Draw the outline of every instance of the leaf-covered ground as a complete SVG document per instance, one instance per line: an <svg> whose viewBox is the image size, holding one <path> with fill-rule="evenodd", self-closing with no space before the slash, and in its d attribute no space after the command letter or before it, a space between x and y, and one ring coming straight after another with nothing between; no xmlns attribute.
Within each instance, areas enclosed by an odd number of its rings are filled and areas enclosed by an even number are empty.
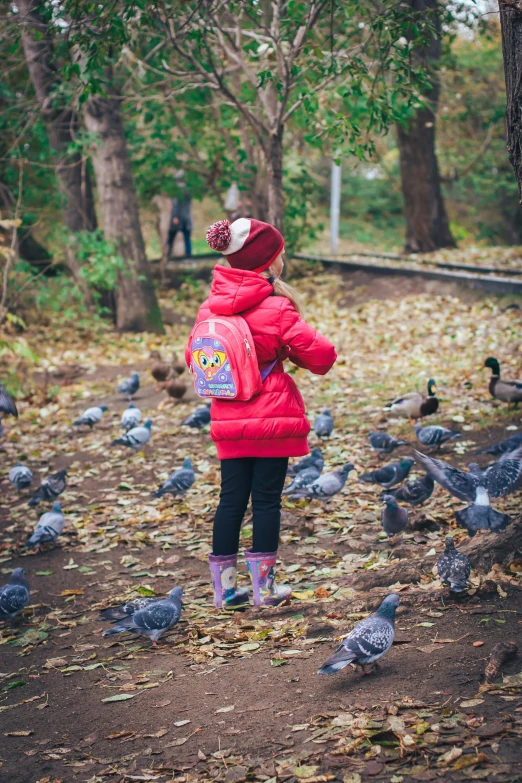
<svg viewBox="0 0 522 783"><path fill-rule="evenodd" d="M120 336L100 327L79 334L63 328L30 331L24 338L40 359L30 398L20 403L20 420L4 422L0 472L1 570L3 582L18 564L26 569L32 593L31 605L18 623L1 629L0 704L2 741L0 779L13 783L150 780L167 781L321 781L512 780L521 774L522 678L520 659L509 663L496 684L484 687L482 673L489 653L499 640L520 640L520 561L472 573L472 594L455 603L432 572L448 530L466 547L467 535L454 527L454 511L463 505L438 488L425 506L410 513L411 528L390 545L380 531L380 488L358 483L357 474L381 463L367 445L367 431L380 427L415 443L408 421L389 418L382 405L398 392L424 388L428 377L436 378L441 407L433 421L462 431L462 439L444 448L441 456L461 465L471 461L478 444L499 440L520 426L520 414L489 398L484 358L496 355L506 377L522 376L521 315L513 300L496 300L410 281L380 281L362 276L304 275L300 282L310 320L336 343L340 360L325 379L294 372L311 416L328 406L337 421L333 437L322 444L328 469L352 460L356 466L341 494L324 507L317 503L284 503L280 576L294 588L290 606L224 613L213 609L206 560L218 490L218 463L208 433L182 430L179 424L196 404L192 394L176 406L155 390L148 370L150 350L181 351L204 288L185 287L162 304L177 314L166 337ZM380 671L365 678L349 669L332 678L316 676L316 670L356 621L375 608L391 587L401 595L396 644L382 662ZM102 638L98 608L140 594L164 594L176 583L185 588L185 607L180 624L153 650L147 640ZM62 498L68 525L57 549L28 555L22 545L41 512L27 508L28 493L17 493L7 482L8 468L19 458L31 466L38 478L63 466L68 468L68 487ZM154 420L152 439L140 454L109 448L127 400L114 392L115 384L137 368L143 381L135 403ZM188 455L197 467L197 481L183 500L152 499L151 491ZM94 402L108 404L109 410L93 432L72 430L73 417ZM518 520L521 493L494 504ZM250 542L251 528L247 518L242 535L245 549Z"/></svg>

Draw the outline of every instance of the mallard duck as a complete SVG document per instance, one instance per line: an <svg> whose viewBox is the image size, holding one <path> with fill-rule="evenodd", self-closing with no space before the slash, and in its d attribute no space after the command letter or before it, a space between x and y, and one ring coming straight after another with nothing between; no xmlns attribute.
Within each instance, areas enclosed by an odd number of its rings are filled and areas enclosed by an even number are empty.
<svg viewBox="0 0 522 783"><path fill-rule="evenodd" d="M485 362L484 366L492 370L492 372L489 384L489 391L494 398L510 403L514 403L516 408L522 400L522 380L505 380L500 378L500 366L498 360L493 357L489 357Z"/></svg>
<svg viewBox="0 0 522 783"><path fill-rule="evenodd" d="M408 417L411 424L416 419L420 419L433 414L438 410L439 403L438 399L433 392L435 385L434 379L429 379L427 386L427 394L423 394L419 392L411 392L395 399L385 408L401 416Z"/></svg>
<svg viewBox="0 0 522 783"><path fill-rule="evenodd" d="M186 392L187 388L186 384L177 376L167 380L163 385L163 387L167 393L171 398L179 400L183 397Z"/></svg>

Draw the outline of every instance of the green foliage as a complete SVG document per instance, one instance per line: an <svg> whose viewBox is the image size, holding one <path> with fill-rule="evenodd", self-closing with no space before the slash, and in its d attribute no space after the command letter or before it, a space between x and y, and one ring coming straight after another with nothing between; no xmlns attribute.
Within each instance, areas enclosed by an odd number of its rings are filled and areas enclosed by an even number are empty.
<svg viewBox="0 0 522 783"><path fill-rule="evenodd" d="M116 251L116 244L105 239L101 230L91 232L80 232L74 235L71 240L75 247L76 255L81 264L80 274L83 278L94 291L107 291L114 290L117 284L118 274L125 269L125 261Z"/></svg>

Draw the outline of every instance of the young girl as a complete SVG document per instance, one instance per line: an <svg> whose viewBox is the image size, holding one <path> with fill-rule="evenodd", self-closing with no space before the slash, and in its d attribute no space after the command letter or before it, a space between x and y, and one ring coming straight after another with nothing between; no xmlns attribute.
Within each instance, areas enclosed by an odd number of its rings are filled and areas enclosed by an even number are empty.
<svg viewBox="0 0 522 783"><path fill-rule="evenodd" d="M275 227L257 220L241 218L232 223L220 221L207 230L207 242L211 248L223 253L231 267L216 265L209 297L200 308L196 322L216 316L241 315L247 323L253 338L260 369L269 371L263 382L262 392L248 401L213 399L211 407L211 433L221 464L221 491L213 529L213 552L209 557L216 606L234 606L248 601L248 590L236 587L236 568L241 524L250 498L253 512L253 546L244 554L252 582L254 605L277 605L290 597L291 588L275 585L275 570L280 527L281 499L289 458L308 454L307 436L310 430L302 398L291 376L284 372L283 361L288 359L298 366L320 375L327 374L336 360L335 348L301 318L301 309L295 292L280 280L283 269L284 239ZM191 363L192 334L186 350L187 365Z"/></svg>

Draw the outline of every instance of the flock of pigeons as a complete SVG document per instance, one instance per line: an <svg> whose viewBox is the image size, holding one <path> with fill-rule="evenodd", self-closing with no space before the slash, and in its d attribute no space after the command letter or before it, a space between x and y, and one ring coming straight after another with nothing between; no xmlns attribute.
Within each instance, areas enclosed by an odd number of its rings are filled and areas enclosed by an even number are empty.
<svg viewBox="0 0 522 783"><path fill-rule="evenodd" d="M499 459L484 471L475 463L471 463L467 472L413 449L414 457L406 457L359 476L360 481L379 485L384 489L381 522L387 536L392 537L403 531L408 523L408 512L398 501L414 507L423 504L432 494L435 482L469 506L455 513L456 521L472 536L480 529L501 531L509 524L511 518L490 508L489 497L498 498L514 492L522 483L522 432L478 452L495 455ZM393 644L395 612L399 604L399 596L392 594L385 598L376 613L358 623L344 640L336 652L319 669L318 674L334 674L349 664L360 665L366 674ZM148 636L154 647L159 638L178 623L182 610L182 587L175 587L166 598L139 598L122 605L102 610L101 618L113 625L103 633L107 636L129 632ZM348 462L338 470L323 473L324 459L321 448L317 447L310 454L289 467L288 474L291 482L282 493L296 499L313 498L327 501L342 490L354 465ZM427 396L414 392L393 400L386 409L409 418L418 441L423 446L436 450L449 440L460 437L460 433L438 426L422 426L413 422L438 411L439 402L433 391L436 383L430 378ZM66 471L62 470L44 479L29 501L31 507L43 501L53 501L52 509L41 516L26 546L37 547L49 542L54 543L63 530L65 520L58 497L66 488ZM141 424L142 412L131 402L139 387L139 375L135 372L116 389L131 401L120 419L125 434L110 444L136 449L143 447L151 437L152 419ZM447 536L445 550L438 558L438 570L441 581L457 593L466 589L471 569L466 554L457 551L452 536ZM31 598L23 568L13 570L10 582L0 588L0 619L10 620L20 614ZM188 457L155 492L154 497L183 495L194 483L195 476L191 461ZM496 359L487 359L486 366L492 368L491 393L498 398L517 405L522 399L522 381L500 381L500 369ZM396 448L410 444L385 432L369 432L369 444L381 456L391 455ZM33 475L27 466L19 464L10 469L9 480L19 491L31 486ZM195 409L182 425L200 429L210 422L210 405L204 404ZM319 438L330 438L335 424L330 412L326 410L314 420L314 431ZM73 425L93 427L100 422L107 405L89 407ZM0 384L0 413L18 416L14 401ZM412 481L406 481L415 460L425 469L425 475Z"/></svg>

